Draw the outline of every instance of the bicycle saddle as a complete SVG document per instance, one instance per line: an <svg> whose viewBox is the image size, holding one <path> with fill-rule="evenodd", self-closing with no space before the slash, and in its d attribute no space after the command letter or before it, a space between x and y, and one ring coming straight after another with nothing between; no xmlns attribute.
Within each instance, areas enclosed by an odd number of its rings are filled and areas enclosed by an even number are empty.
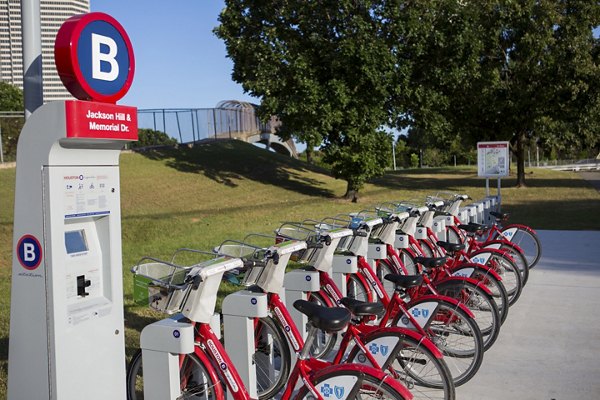
<svg viewBox="0 0 600 400"><path fill-rule="evenodd" d="M356 316L381 316L385 311L383 304L379 302L366 302L354 299L347 297L343 297L340 302L347 308Z"/></svg>
<svg viewBox="0 0 600 400"><path fill-rule="evenodd" d="M489 214L500 220L506 220L508 219L510 214L508 213L503 213L494 211L490 211Z"/></svg>
<svg viewBox="0 0 600 400"><path fill-rule="evenodd" d="M437 244L439 246L448 252L452 253L465 249L465 244L459 243L452 243L444 241L438 241Z"/></svg>
<svg viewBox="0 0 600 400"><path fill-rule="evenodd" d="M406 289L411 287L418 286L422 283L423 279L422 275L410 275L408 276L396 274L388 274L384 276L384 279L394 283L397 289L401 288Z"/></svg>
<svg viewBox="0 0 600 400"><path fill-rule="evenodd" d="M326 307L304 300L297 300L292 304L296 309L307 316L311 324L317 328L329 332L333 332L341 330L350 322L351 314L348 309L339 307Z"/></svg>
<svg viewBox="0 0 600 400"><path fill-rule="evenodd" d="M435 257L431 258L425 257L415 257L414 261L420 264L424 267L429 269L432 268L439 267L443 266L446 262L447 261L447 257L443 256L445 257Z"/></svg>
<svg viewBox="0 0 600 400"><path fill-rule="evenodd" d="M479 231L486 230L488 226L484 225L475 223L471 223L467 224L462 224L458 225L458 228L465 231L469 233L475 233Z"/></svg>

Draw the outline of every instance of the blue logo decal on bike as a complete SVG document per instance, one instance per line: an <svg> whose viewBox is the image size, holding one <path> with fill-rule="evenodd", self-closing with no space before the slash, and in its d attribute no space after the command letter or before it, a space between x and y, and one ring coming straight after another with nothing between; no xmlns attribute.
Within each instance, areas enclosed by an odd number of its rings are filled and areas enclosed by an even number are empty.
<svg viewBox="0 0 600 400"><path fill-rule="evenodd" d="M321 392L324 397L329 397L333 392L333 391L329 384L325 383L321 388Z"/></svg>
<svg viewBox="0 0 600 400"><path fill-rule="evenodd" d="M375 344L377 343L372 343L369 347L369 351L374 355L378 353L379 349L379 345Z"/></svg>
<svg viewBox="0 0 600 400"><path fill-rule="evenodd" d="M345 388L341 386L335 386L334 389L335 394L337 398L338 399L342 399L345 391Z"/></svg>
<svg viewBox="0 0 600 400"><path fill-rule="evenodd" d="M388 354L389 346L385 345L381 345L380 347L380 351L383 356L386 356Z"/></svg>
<svg viewBox="0 0 600 400"><path fill-rule="evenodd" d="M305 278L307 282L308 280L308 282L312 280L310 279L312 279L310 275L307 275Z"/></svg>
<svg viewBox="0 0 600 400"><path fill-rule="evenodd" d="M413 308L411 311L413 317L418 317L422 315L424 317L428 317L429 313L429 310L427 309L423 309Z"/></svg>
<svg viewBox="0 0 600 400"><path fill-rule="evenodd" d="M257 303L257 299L255 298L251 298L251 303L252 305L256 305Z"/></svg>

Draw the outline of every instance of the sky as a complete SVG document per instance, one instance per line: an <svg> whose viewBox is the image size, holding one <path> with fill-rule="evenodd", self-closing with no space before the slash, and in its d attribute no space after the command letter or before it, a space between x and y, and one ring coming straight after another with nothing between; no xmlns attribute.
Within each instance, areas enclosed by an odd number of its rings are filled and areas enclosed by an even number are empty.
<svg viewBox="0 0 600 400"><path fill-rule="evenodd" d="M135 106L141 109L152 108L214 108L221 100L237 100L258 103L257 99L245 94L242 87L231 79L232 61L227 57L224 43L211 32L218 24L218 16L224 5L223 0L90 0L91 11L103 12L112 16L123 26L132 43L136 65L133 83L129 91L119 104Z"/></svg>

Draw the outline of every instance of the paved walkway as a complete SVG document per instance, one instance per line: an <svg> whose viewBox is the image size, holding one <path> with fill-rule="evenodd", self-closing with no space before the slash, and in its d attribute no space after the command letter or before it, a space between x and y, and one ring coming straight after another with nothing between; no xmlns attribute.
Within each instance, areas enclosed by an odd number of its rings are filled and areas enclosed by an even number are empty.
<svg viewBox="0 0 600 400"><path fill-rule="evenodd" d="M582 178L586 180L599 191L600 191L600 172L586 171L579 173Z"/></svg>
<svg viewBox="0 0 600 400"><path fill-rule="evenodd" d="M589 400L600 399L600 231L538 231L543 247L543 256L539 263L532 271L527 285L519 301L512 307L497 341L485 355L481 369L471 381L457 389L457 400Z"/></svg>

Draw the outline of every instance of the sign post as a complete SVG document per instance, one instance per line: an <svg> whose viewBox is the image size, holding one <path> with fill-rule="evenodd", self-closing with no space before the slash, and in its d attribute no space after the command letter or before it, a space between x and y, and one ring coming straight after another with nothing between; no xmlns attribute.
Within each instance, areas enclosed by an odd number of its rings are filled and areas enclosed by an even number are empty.
<svg viewBox="0 0 600 400"><path fill-rule="evenodd" d="M509 175L510 164L509 149L509 142L505 141L498 141L494 142L477 142L478 164L478 177L486 177L486 196L490 196L489 178L497 178L497 189L498 211L501 207L501 178Z"/></svg>
<svg viewBox="0 0 600 400"><path fill-rule="evenodd" d="M40 107L28 118L19 138L17 151L8 378L8 399L74 400L84 398L90 400L111 399L122 400L126 399L121 239L119 162L120 151L126 143L137 139L137 108L114 104L129 90L134 72L134 60L130 41L119 23L106 14L92 13L72 17L63 24L56 37L55 56L58 71L64 84L78 100L51 102Z"/></svg>

